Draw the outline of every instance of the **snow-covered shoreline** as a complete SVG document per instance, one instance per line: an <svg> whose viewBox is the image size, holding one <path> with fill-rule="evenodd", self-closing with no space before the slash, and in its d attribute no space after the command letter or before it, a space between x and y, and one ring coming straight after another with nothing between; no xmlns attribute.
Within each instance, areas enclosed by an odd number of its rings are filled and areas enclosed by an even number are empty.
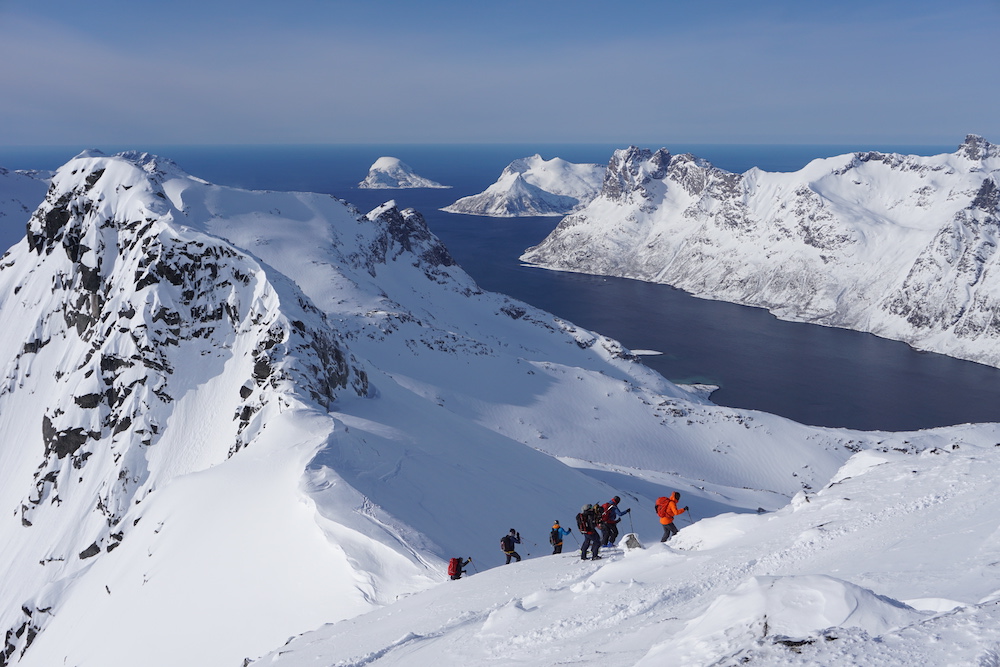
<svg viewBox="0 0 1000 667"><path fill-rule="evenodd" d="M602 194L583 209L566 217L546 240L522 254L521 261L546 268L667 283L697 296L766 308L782 319L860 330L907 343L913 347L1000 367L1000 329L993 314L999 311L994 228L1000 218L1000 148L971 134L954 154L925 157L867 152L816 160L795 173L768 173L754 168L741 175L725 172L694 156L630 149L618 151L610 163Z"/></svg>

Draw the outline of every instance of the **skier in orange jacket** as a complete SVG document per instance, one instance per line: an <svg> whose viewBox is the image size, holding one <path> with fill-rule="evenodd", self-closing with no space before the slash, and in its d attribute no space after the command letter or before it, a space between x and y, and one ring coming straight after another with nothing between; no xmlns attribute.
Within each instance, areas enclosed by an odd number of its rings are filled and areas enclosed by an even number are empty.
<svg viewBox="0 0 1000 667"><path fill-rule="evenodd" d="M660 541L665 543L674 535L679 531L673 523L674 517L688 511L688 506L678 509L677 502L680 498L680 493L675 491L668 497L661 497L656 500L656 510L663 528L663 535Z"/></svg>

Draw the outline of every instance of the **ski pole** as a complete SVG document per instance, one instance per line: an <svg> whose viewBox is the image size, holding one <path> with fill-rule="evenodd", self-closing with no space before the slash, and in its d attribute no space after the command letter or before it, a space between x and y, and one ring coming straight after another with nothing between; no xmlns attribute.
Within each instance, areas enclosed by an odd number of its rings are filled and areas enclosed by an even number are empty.
<svg viewBox="0 0 1000 667"><path fill-rule="evenodd" d="M630 532L634 533L634 527L630 511L629 510L628 514L630 522Z"/></svg>
<svg viewBox="0 0 1000 667"><path fill-rule="evenodd" d="M478 573L478 569L477 569L473 560L472 557L469 557L469 564L472 565L473 568L476 573Z"/></svg>

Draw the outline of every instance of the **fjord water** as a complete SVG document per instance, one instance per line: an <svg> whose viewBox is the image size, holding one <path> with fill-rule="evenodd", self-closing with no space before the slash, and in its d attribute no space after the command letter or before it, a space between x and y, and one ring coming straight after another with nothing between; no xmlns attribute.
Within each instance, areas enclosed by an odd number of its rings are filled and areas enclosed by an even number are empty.
<svg viewBox="0 0 1000 667"><path fill-rule="evenodd" d="M557 225L559 217L502 219L450 214L437 210L460 197L478 193L492 183L511 160L538 152L545 158L559 157L574 162L605 162L618 145L531 145L472 146L373 145L273 147L142 147L173 160L190 173L218 184L255 189L316 191L333 194L366 211L389 199L422 211L432 231L445 242L455 259L486 289L507 293L577 324L616 338L632 349L663 352L643 361L674 382L715 384L721 388L711 396L718 404L768 411L808 424L875 430L909 430L960 423L1000 421L1000 370L914 349L864 333L780 321L764 310L695 298L671 287L629 280L550 271L521 265L518 258L524 249L541 241ZM690 152L728 170L740 173L754 166L771 171L792 171L813 159L862 149L929 155L955 151L955 146L704 146L666 145L673 153ZM357 190L369 167L380 156L398 157L419 175L453 187L446 190ZM69 149L2 149L0 164L9 168L54 168L76 153ZM135 147L109 147L105 153Z"/></svg>

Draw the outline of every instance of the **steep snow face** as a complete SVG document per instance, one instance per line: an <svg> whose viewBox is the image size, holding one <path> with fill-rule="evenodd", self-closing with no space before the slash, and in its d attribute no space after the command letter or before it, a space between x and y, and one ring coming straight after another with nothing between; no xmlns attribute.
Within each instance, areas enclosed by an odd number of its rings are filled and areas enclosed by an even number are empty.
<svg viewBox="0 0 1000 667"><path fill-rule="evenodd" d="M5 251L22 238L25 232L25 224L34 209L43 198L52 174L47 172L27 171L12 171L0 167L0 251Z"/></svg>
<svg viewBox="0 0 1000 667"><path fill-rule="evenodd" d="M498 217L538 216L564 215L589 202L599 193L605 170L604 165L571 163L559 158L544 160L539 154L516 160L506 167L496 182L480 194L462 198L442 210L449 212Z"/></svg>
<svg viewBox="0 0 1000 667"><path fill-rule="evenodd" d="M666 546L656 542L658 530L651 512L635 517L645 550L604 550L601 562L581 561L578 553L541 557L448 582L367 615L310 632L250 664L283 667L329 664L427 665L490 663L497 654L518 665L742 665L986 665L995 661L1000 613L1000 538L994 470L1000 462L999 446L972 447L958 433L941 447L876 449L856 454L823 490L798 496L780 511L757 514L726 514L690 523L682 517L679 534Z"/></svg>
<svg viewBox="0 0 1000 667"><path fill-rule="evenodd" d="M742 174L728 173L692 156L631 148L615 152L600 196L584 209L565 218L547 239L524 253L522 260L548 268L620 276L674 285L700 296L768 308L781 318L867 331L921 348L1000 367L1000 283L997 279L996 231L1000 222L1000 148L972 134L954 154L924 157L868 152L817 160L795 173L769 173L754 169Z"/></svg>
<svg viewBox="0 0 1000 667"><path fill-rule="evenodd" d="M367 177L357 185L361 189L395 189L418 188L447 188L452 186L443 185L415 174L409 166L397 158L393 157L380 157L370 168Z"/></svg>

